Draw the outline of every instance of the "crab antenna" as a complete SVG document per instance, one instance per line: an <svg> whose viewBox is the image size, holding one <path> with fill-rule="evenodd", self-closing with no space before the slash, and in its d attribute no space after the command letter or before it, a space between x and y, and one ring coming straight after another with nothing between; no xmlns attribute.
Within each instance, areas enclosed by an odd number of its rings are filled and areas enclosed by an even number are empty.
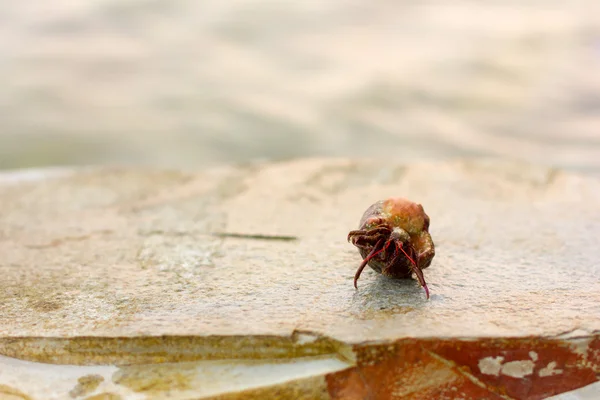
<svg viewBox="0 0 600 400"><path fill-rule="evenodd" d="M400 241L400 245L396 247L399 248L413 265L416 267L417 265L413 258L410 257L408 253L404 250L402 241L401 243Z"/></svg>
<svg viewBox="0 0 600 400"><path fill-rule="evenodd" d="M360 265L355 274L354 281L354 286L356 290L357 288L357 281L359 278L362 272L368 263L371 259L382 251L384 250L383 244L384 240L382 237L376 244L371 251L368 256L364 258L362 263Z"/></svg>

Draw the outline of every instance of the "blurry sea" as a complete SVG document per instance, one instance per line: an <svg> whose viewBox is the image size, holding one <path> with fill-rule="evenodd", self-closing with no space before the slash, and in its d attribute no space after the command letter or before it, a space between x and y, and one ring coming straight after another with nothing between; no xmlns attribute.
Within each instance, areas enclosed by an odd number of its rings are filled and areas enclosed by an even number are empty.
<svg viewBox="0 0 600 400"><path fill-rule="evenodd" d="M22 0L0 6L0 169L43 166L117 163L193 168L216 164L313 156L375 157L398 161L484 156L513 158L600 175L600 2L596 0L562 1L387 1L333 0L329 1L207 0L56 0L49 2Z"/></svg>

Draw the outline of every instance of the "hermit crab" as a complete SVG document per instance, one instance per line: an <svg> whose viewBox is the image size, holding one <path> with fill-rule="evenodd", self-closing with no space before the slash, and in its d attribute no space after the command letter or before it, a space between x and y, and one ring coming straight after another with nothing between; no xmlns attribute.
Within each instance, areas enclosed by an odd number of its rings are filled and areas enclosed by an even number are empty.
<svg viewBox="0 0 600 400"><path fill-rule="evenodd" d="M348 240L358 248L363 260L356 272L354 279L354 285L357 289L357 282L363 270L367 264L376 271L386 276L394 278L410 278L413 272L429 298L429 291L422 270L429 266L435 254L434 244L428 231L430 220L421 205L403 198L389 198L375 203L366 210L360 221L358 230L349 231Z"/></svg>

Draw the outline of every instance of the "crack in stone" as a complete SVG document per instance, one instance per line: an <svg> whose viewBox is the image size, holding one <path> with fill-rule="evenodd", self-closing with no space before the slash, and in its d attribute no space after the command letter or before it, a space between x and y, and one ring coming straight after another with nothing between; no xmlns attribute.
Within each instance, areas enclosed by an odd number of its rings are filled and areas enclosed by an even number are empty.
<svg viewBox="0 0 600 400"><path fill-rule="evenodd" d="M239 233L217 232L211 232L210 235L221 238L232 238L249 239L260 240L283 241L294 241L300 239L296 236L275 235L271 234L259 234Z"/></svg>
<svg viewBox="0 0 600 400"><path fill-rule="evenodd" d="M493 394L498 396L506 400L517 400L509 396L503 394L497 393L491 389L473 375L465 371L455 362L451 360L447 359L432 351L426 349L422 347L423 350L437 360L452 368L454 370L468 379L473 383L478 386Z"/></svg>
<svg viewBox="0 0 600 400"><path fill-rule="evenodd" d="M35 245L36 244L25 244L25 247L32 249L43 249L55 247L62 245L69 242L78 242L87 240L91 239L95 236L99 236L108 235L114 232L110 230L100 230L85 235L73 236L67 236L59 238L54 239L47 243Z"/></svg>
<svg viewBox="0 0 600 400"><path fill-rule="evenodd" d="M567 340L593 337L600 334L600 331L595 331L589 332L578 327L560 333L556 335L549 337L549 338L561 340Z"/></svg>

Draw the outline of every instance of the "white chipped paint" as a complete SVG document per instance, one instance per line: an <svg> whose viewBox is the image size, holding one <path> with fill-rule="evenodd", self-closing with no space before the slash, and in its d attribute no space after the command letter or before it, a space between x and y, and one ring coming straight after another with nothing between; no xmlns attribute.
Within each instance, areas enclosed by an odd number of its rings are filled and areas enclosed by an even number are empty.
<svg viewBox="0 0 600 400"><path fill-rule="evenodd" d="M297 333L295 336L295 342L300 345L309 344L315 342L318 338L318 336L316 335L311 334L307 333Z"/></svg>
<svg viewBox="0 0 600 400"><path fill-rule="evenodd" d="M595 400L600 399L600 381L575 390L557 395L546 399L547 400Z"/></svg>
<svg viewBox="0 0 600 400"><path fill-rule="evenodd" d="M478 366L481 373L483 374L490 375L499 376L500 372L502 368L502 362L504 359L504 357L499 356L497 357L487 357L479 360Z"/></svg>
<svg viewBox="0 0 600 400"><path fill-rule="evenodd" d="M508 362L502 365L501 373L504 375L516 378L522 378L529 375L532 375L535 364L532 360L522 360L518 361L514 361Z"/></svg>
<svg viewBox="0 0 600 400"><path fill-rule="evenodd" d="M588 352L589 348L589 345L593 339L594 338L590 336L588 337L583 337L569 340L570 346L573 351L577 354L587 357Z"/></svg>
<svg viewBox="0 0 600 400"><path fill-rule="evenodd" d="M541 369L540 368L539 375L540 377L544 377L549 376L561 374L562 374L564 370L556 368L557 364L556 362L552 361L545 367Z"/></svg>
<svg viewBox="0 0 600 400"><path fill-rule="evenodd" d="M532 358L529 360L517 360L503 363L504 357L500 356L494 357L486 357L480 360L478 364L479 369L482 374L497 376L501 375L500 374L516 378L522 378L529 375L532 375L535 367L535 362L538 358L538 354L532 351L528 355Z"/></svg>
<svg viewBox="0 0 600 400"><path fill-rule="evenodd" d="M88 375L99 375L104 379L95 390L86 395L92 395L107 392L132 400L142 400L145 396L136 393L126 387L114 383L111 378L118 369L114 366L90 366L56 365L26 361L0 356L0 385L5 385L21 392L33 399L66 399L70 398L69 392L77 386L78 378Z"/></svg>

